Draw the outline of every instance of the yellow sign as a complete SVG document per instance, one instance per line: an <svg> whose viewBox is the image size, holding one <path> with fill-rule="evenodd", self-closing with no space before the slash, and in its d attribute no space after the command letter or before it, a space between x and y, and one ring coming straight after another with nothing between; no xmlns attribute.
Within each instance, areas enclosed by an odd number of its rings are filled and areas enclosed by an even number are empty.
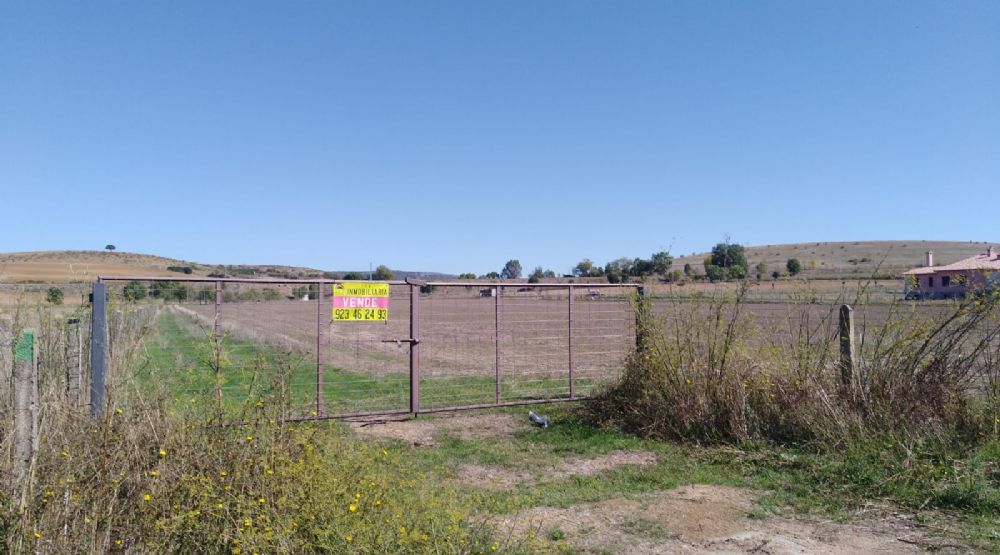
<svg viewBox="0 0 1000 555"><path fill-rule="evenodd" d="M335 283L333 290L333 321L383 321L388 320L390 288L387 283L358 282L356 283Z"/></svg>

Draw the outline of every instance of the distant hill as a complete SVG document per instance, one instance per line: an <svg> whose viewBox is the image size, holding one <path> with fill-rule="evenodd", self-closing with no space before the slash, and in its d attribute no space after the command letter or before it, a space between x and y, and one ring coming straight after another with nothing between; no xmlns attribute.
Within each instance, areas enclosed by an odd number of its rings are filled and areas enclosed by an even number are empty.
<svg viewBox="0 0 1000 555"><path fill-rule="evenodd" d="M896 276L909 269L923 265L926 251L933 251L936 265L946 264L984 252L990 243L918 240L822 242L753 246L747 247L747 256L751 272L758 263L763 262L768 266L767 274L777 270L785 274L785 266L788 258L797 258L802 264L802 277L815 279L858 278L870 276L874 274ZM673 268L682 270L685 263L690 263L699 273L703 272L703 261L710 253L705 252L675 258Z"/></svg>
<svg viewBox="0 0 1000 555"><path fill-rule="evenodd" d="M326 271L312 268L280 265L227 265L199 263L139 253L96 251L38 251L36 252L0 253L0 282L13 283L63 283L94 282L99 275L117 275L142 277L227 275L233 277L295 279L309 279L328 278L345 275L347 271ZM396 280L412 277L429 280L452 279L454 275L432 272L396 271ZM367 275L367 269L358 273Z"/></svg>

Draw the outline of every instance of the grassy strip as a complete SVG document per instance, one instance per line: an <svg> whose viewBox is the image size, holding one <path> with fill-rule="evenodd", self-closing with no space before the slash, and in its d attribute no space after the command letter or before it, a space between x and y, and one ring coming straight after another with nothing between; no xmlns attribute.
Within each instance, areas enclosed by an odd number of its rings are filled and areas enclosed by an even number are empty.
<svg viewBox="0 0 1000 555"><path fill-rule="evenodd" d="M316 361L311 355L287 351L269 344L228 336L223 338L220 365L220 382L225 406L232 411L261 389L274 387L280 371L287 386L288 404L305 414L312 410L316 393ZM205 393L216 388L214 343L208 332L200 337L196 334L197 325L193 318L165 310L157 319L155 336L146 343L145 359L140 366L139 381L165 388L180 403L198 404ZM370 374L324 365L324 392L326 411L344 413L408 408L410 378L405 373ZM420 381L422 408L433 408L467 404L481 404L495 401L495 377L491 376L423 376ZM541 377L522 378L508 376L503 380L501 393L504 400L514 400L568 396L568 384L565 379ZM576 383L580 392L591 391L596 385L593 380L578 379Z"/></svg>

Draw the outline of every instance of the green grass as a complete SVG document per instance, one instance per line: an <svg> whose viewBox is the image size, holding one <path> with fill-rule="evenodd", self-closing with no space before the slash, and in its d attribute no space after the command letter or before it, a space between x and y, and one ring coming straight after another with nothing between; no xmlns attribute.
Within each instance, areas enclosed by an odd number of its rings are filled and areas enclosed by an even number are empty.
<svg viewBox="0 0 1000 555"><path fill-rule="evenodd" d="M234 412L248 399L255 399L272 392L281 371L288 391L288 403L298 415L308 415L315 409L316 389L316 362L312 355L283 350L274 345L225 335L222 340L219 379L225 408ZM157 319L154 335L146 343L144 361L140 364L139 381L165 388L179 402L193 404L205 402L216 386L214 342L210 330L201 331L194 318L165 310ZM409 377L407 373L371 374L325 365L323 369L324 410L328 413L397 410L409 408ZM421 408L428 409L462 405L494 403L497 397L494 376L421 376ZM521 378L509 376L502 380L501 396L503 402L548 397L568 397L568 384L565 379L541 377ZM579 392L588 392L597 386L592 380L578 379L576 383Z"/></svg>
<svg viewBox="0 0 1000 555"><path fill-rule="evenodd" d="M495 490L466 486L461 490L471 504L488 513L505 514L540 506L563 508L617 498L641 500L644 495L689 484L710 484L754 489L760 492L747 517L759 520L774 515L812 515L837 521L850 521L859 509L872 503L912 513L935 529L944 521L951 534L977 548L996 550L1000 543L1000 511L996 504L998 489L996 466L998 445L993 444L963 457L937 461L936 471L923 473L885 464L870 449L855 453L823 454L776 446L710 447L642 439L614 430L598 428L588 424L574 405L551 405L540 408L553 422L549 429L527 428L505 438L463 439L441 434L434 446L415 446L389 441L423 472L444 480L454 480L458 469L469 464L503 468L530 476L507 490ZM657 462L642 466L622 466L590 476L547 477L547 472L569 458L593 458L615 451L643 451L655 454ZM663 530L639 519L629 523L632 533L655 538ZM511 413L522 419L526 410L510 408L489 413ZM953 500L941 505L941 496ZM926 502L934 495L937 505Z"/></svg>

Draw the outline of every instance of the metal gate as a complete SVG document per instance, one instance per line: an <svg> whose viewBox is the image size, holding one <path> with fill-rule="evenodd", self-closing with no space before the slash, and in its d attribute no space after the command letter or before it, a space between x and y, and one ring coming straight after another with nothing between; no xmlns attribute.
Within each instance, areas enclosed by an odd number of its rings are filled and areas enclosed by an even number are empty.
<svg viewBox="0 0 1000 555"><path fill-rule="evenodd" d="M193 277L102 276L93 287L94 309L92 323L93 407L102 407L108 356L108 323L140 309L149 329L141 377L165 386L176 399L196 402L209 391L220 406L238 404L263 388L279 386L286 392L287 419L338 418L363 415L429 412L582 399L590 396L598 386L618 376L626 356L636 345L635 295L642 292L638 285L450 281L446 282L390 281L388 317L385 321L333 321L332 287L346 281Z"/></svg>

